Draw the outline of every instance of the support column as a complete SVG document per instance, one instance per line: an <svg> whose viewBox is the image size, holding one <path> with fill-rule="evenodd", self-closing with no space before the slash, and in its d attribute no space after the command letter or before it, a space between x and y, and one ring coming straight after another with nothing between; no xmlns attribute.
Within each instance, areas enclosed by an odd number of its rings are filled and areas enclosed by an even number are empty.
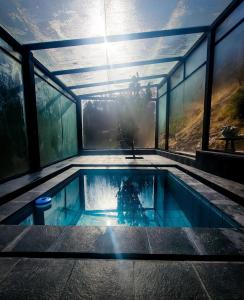
<svg viewBox="0 0 244 300"><path fill-rule="evenodd" d="M208 38L207 53L206 74L205 90L204 105L203 125L202 140L202 150L208 150L209 136L210 125L211 105L212 88L213 78L214 59L215 37L215 31L214 29L208 33L207 40Z"/></svg>
<svg viewBox="0 0 244 300"><path fill-rule="evenodd" d="M77 133L78 149L78 154L80 154L83 149L83 145L82 130L82 113L81 102L82 100L77 99L76 102L76 110L77 126Z"/></svg>
<svg viewBox="0 0 244 300"><path fill-rule="evenodd" d="M23 82L25 103L25 107L26 121L28 142L28 146L30 165L30 171L36 171L40 169L40 156L39 145L38 132L37 109L36 102L35 81L33 55L30 51L23 51L22 58Z"/></svg>
<svg viewBox="0 0 244 300"><path fill-rule="evenodd" d="M169 148L169 122L170 106L170 89L171 91L170 77L168 77L167 80L167 92L166 109L166 120L165 137L165 150L168 150Z"/></svg>
<svg viewBox="0 0 244 300"><path fill-rule="evenodd" d="M159 99L158 95L159 95L158 91L158 87L157 86L157 91L156 106L156 118L155 122L156 120L155 125L155 149L158 149L158 140L159 124Z"/></svg>

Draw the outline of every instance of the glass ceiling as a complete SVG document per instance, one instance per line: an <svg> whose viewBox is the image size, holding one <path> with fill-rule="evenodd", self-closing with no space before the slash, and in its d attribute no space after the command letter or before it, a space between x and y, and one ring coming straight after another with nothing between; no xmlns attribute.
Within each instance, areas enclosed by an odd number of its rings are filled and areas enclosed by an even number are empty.
<svg viewBox="0 0 244 300"><path fill-rule="evenodd" d="M117 69L111 69L103 71L88 72L84 73L68 75L61 75L57 77L64 82L68 86L95 83L116 80L121 80L128 79L138 73L139 77L148 76L166 74L175 66L176 62L165 63L148 65L130 67Z"/></svg>
<svg viewBox="0 0 244 300"><path fill-rule="evenodd" d="M74 89L73 91L76 95L80 95L93 93L104 92L111 92L115 90L126 89L128 88L129 84L129 82L125 83L121 83L108 85L94 87L82 88L78 89ZM149 82L151 85L158 84L159 84L162 79L161 77L161 79L145 80L141 80L140 83L141 86L146 86Z"/></svg>
<svg viewBox="0 0 244 300"><path fill-rule="evenodd" d="M78 38L104 36L138 32L144 32L167 29L210 25L223 10L230 4L231 0L96 0L9 0L0 0L1 7L0 14L0 24L21 43L42 42ZM180 56L184 55L192 46L201 34L189 34L177 36L99 44L34 51L34 55L46 67L51 71L108 65ZM71 74L58 76L64 83L69 86L91 83L103 82L109 80L127 79L134 75L138 72L141 77L152 75L168 73L177 62L171 62L154 65L150 65L101 71L94 71L78 74ZM98 90L111 89L115 87L107 85L89 88L89 94L91 89ZM75 92L85 92L85 89L75 90Z"/></svg>
<svg viewBox="0 0 244 300"><path fill-rule="evenodd" d="M202 34L188 34L186 35L173 36L148 39L129 41L90 45L86 45L43 50L34 51L34 55L40 62L49 67L49 70L54 71L66 69L72 69L86 67L105 65L117 64L137 61L157 59L161 58L183 56Z"/></svg>

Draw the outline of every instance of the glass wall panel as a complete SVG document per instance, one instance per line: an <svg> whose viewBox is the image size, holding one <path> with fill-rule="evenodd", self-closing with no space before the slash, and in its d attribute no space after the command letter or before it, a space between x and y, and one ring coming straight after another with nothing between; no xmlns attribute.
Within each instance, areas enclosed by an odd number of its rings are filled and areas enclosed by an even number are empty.
<svg viewBox="0 0 244 300"><path fill-rule="evenodd" d="M166 110L167 96L165 93L165 95L159 98L159 118L158 127L159 125L158 132L158 144L159 148L164 149L165 149L165 139L166 121Z"/></svg>
<svg viewBox="0 0 244 300"><path fill-rule="evenodd" d="M226 18L224 22L217 28L216 33L216 41L217 41L233 27L240 21L243 20L244 10L244 2L242 2L234 11L230 16Z"/></svg>
<svg viewBox="0 0 244 300"><path fill-rule="evenodd" d="M21 65L7 54L0 50L0 138L1 142L0 151L0 179L23 173L29 169L28 152L26 132L26 125L24 104L23 87Z"/></svg>
<svg viewBox="0 0 244 300"><path fill-rule="evenodd" d="M159 88L158 92L158 96L160 97L164 94L166 93L167 89L167 83L166 82Z"/></svg>
<svg viewBox="0 0 244 300"><path fill-rule="evenodd" d="M176 71L172 74L171 79L171 88L175 87L175 86L183 80L184 76L184 66L183 64L179 67L178 67Z"/></svg>
<svg viewBox="0 0 244 300"><path fill-rule="evenodd" d="M54 88L43 80L36 76L36 87L37 107L38 119L39 141L41 161L41 166L44 166L54 162L76 154L77 152L77 142L76 121L75 104L69 100Z"/></svg>
<svg viewBox="0 0 244 300"><path fill-rule="evenodd" d="M205 84L205 77L206 69L204 65L203 67L196 72L172 91L170 101L170 110L169 133L169 149L175 151L184 152L194 154L196 150L201 148L202 127L203 111L204 98Z"/></svg>
<svg viewBox="0 0 244 300"><path fill-rule="evenodd" d="M191 54L186 61L186 66L185 64L186 72L186 76L190 75L191 73L206 61L207 57L207 40L205 39Z"/></svg>
<svg viewBox="0 0 244 300"><path fill-rule="evenodd" d="M140 148L153 148L155 145L155 101L143 102L133 105L131 101L124 99L125 101L120 100L116 101L104 100L94 100L82 101L83 127L83 140L85 148L94 149L107 149L130 148L124 139L122 132L130 131L132 127L135 129L135 147Z"/></svg>
<svg viewBox="0 0 244 300"><path fill-rule="evenodd" d="M62 123L63 139L63 158L64 158L77 154L77 135L76 104L64 97L62 97L61 106Z"/></svg>
<svg viewBox="0 0 244 300"><path fill-rule="evenodd" d="M239 137L244 135L244 36L243 31L244 25L242 24L215 46L215 58L214 71L212 95L211 108L211 120L210 133L209 148L213 149L224 150L225 148L225 140L219 140L222 138L221 129L225 126L232 126L237 127ZM237 151L244 151L244 140L237 140L234 142Z"/></svg>

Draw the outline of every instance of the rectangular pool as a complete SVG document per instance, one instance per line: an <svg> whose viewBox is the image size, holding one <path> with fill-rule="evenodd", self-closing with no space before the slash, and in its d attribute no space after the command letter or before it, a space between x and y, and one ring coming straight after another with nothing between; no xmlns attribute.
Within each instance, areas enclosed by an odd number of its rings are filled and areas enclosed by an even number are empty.
<svg viewBox="0 0 244 300"><path fill-rule="evenodd" d="M70 225L83 226L140 226L149 227L153 226L166 227L203 227L222 228L235 227L236 223L221 211L215 207L206 199L187 185L174 175L167 171L122 170L82 170L73 176L59 185L53 190L44 195L51 197L51 204L41 208L36 206L34 202L29 207L14 215L11 221L12 224L33 225L55 225L66 226Z"/></svg>

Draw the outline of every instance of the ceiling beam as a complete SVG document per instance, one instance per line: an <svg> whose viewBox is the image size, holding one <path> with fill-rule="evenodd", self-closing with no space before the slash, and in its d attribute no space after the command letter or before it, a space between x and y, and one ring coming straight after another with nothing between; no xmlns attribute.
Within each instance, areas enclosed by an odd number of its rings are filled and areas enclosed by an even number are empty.
<svg viewBox="0 0 244 300"><path fill-rule="evenodd" d="M98 86L102 86L106 85L115 84L131 82L131 78L127 79L114 80L101 82L93 83L84 84L78 85L68 86L69 89L78 89L94 87ZM139 81L145 80L149 80L162 78L167 76L167 74L158 74L160 75L155 75L139 77L138 78Z"/></svg>
<svg viewBox="0 0 244 300"><path fill-rule="evenodd" d="M46 76L50 79L56 84L60 87L67 93L75 100L77 100L77 98L75 94L61 81L48 70L45 66L40 63L37 59L33 58L34 65Z"/></svg>
<svg viewBox="0 0 244 300"><path fill-rule="evenodd" d="M80 101L91 100L101 101L106 100L117 100L118 98L114 96L108 97L110 96L91 96L93 97L88 97L79 99ZM151 98L151 101L155 101L158 99L156 98Z"/></svg>
<svg viewBox="0 0 244 300"><path fill-rule="evenodd" d="M123 89L118 89L110 91L106 91L93 93L78 95L76 96L79 100L84 99L91 98L89 97L103 95L108 95L118 92L124 92L130 90L127 88ZM150 87L157 87L157 84L152 84L154 85L150 85ZM142 86L139 88L143 89L147 88L147 84L146 86Z"/></svg>
<svg viewBox="0 0 244 300"><path fill-rule="evenodd" d="M107 42L118 42L130 40L137 40L155 38L170 36L183 35L188 34L201 33L208 32L210 27L208 26L198 26L196 27L179 28L173 29L168 29L156 31L125 34L96 37L86 38L74 39L60 40L56 41L40 42L26 44L22 45L29 50L41 50L45 49L58 48L76 46L82 45L99 44Z"/></svg>
<svg viewBox="0 0 244 300"><path fill-rule="evenodd" d="M73 69L59 70L51 72L54 76L73 74L81 73L98 71L105 70L121 68L137 66L145 65L158 64L168 62L179 61L183 60L182 59L181 55L180 57L172 57L157 59L152 60L138 61L134 62L117 64L109 65L105 65L89 67L85 67L81 68Z"/></svg>

